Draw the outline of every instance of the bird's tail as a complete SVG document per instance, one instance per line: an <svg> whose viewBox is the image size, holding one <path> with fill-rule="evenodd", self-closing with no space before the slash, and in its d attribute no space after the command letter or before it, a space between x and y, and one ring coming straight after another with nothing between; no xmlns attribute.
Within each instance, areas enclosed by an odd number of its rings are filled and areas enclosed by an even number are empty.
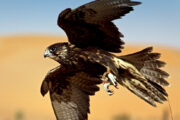
<svg viewBox="0 0 180 120"><path fill-rule="evenodd" d="M164 79L170 75L163 70L159 69L165 65L165 63L157 59L161 58L159 53L154 53L152 52L153 48L152 47L148 47L141 51L131 54L118 57L122 60L121 63L124 62L124 66L123 64L120 68L119 66L119 75L120 79L118 82L122 85L141 98L150 104L154 106L156 106L155 102L162 103L164 102L162 101L166 101L166 98L168 95L163 86L167 86L170 84ZM125 73L124 70L124 69L126 69Z"/></svg>

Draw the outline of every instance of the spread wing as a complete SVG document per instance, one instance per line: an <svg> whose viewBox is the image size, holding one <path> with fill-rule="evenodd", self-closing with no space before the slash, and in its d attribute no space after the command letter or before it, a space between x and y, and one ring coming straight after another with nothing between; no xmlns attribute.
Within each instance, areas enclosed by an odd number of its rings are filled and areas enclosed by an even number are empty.
<svg viewBox="0 0 180 120"><path fill-rule="evenodd" d="M60 13L59 17L58 18L58 24L66 33L68 37L70 43L74 44L79 47L83 48L84 47L92 46L103 49L107 51L114 52L120 52L123 47L124 42L119 38L124 36L119 32L117 27L113 24L112 20L114 20L120 18L126 14L133 10L132 6L140 4L140 2L134 2L130 0L97 0L81 6L73 10L69 8Z"/></svg>
<svg viewBox="0 0 180 120"><path fill-rule="evenodd" d="M42 95L44 95L49 91L52 104L57 120L87 120L87 114L90 112L89 107L89 95L94 95L96 91L100 90L99 89L96 85L101 83L101 81L96 77L84 72L80 71L75 71L71 69L63 67L57 67L49 72L45 78L45 79L42 84L41 91Z"/></svg>

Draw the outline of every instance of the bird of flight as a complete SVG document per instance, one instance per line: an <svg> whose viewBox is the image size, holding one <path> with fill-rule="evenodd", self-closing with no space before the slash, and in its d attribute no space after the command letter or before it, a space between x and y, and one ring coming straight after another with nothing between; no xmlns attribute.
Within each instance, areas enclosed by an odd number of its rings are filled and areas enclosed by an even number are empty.
<svg viewBox="0 0 180 120"><path fill-rule="evenodd" d="M96 85L102 84L108 95L112 95L114 93L108 88L113 85L116 89L118 85L123 86L136 95L151 105L156 107L156 103L162 103L167 100L167 93L163 87L170 84L164 79L169 76L166 72L160 69L166 64L159 60L161 54L152 52L152 47L145 48L144 50L132 54L121 56L117 56L112 53L120 53L123 48L124 42L120 39L124 36L119 31L112 21L121 17L133 10L133 6L141 4L137 2L129 0L96 0L81 6L75 9L66 9L59 14L58 20L58 24L67 34L69 42L59 43L51 45L45 50L44 57L48 57L58 62L60 65L48 72L41 86L41 93L43 96L49 92L52 104L57 120L88 120L89 106L89 96L94 95L100 88Z"/></svg>

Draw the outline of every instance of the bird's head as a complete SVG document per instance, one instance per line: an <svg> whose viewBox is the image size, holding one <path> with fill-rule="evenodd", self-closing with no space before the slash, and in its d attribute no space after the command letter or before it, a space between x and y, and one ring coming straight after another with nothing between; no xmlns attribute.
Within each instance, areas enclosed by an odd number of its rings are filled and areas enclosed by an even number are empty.
<svg viewBox="0 0 180 120"><path fill-rule="evenodd" d="M68 53L69 48L68 43L58 43L51 45L46 49L44 54L44 58L48 57L60 63L61 63L67 59Z"/></svg>

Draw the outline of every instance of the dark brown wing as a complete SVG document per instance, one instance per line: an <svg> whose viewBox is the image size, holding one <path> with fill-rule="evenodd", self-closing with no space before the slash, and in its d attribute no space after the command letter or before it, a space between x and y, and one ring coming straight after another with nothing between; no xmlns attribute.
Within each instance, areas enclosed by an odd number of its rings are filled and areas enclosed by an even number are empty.
<svg viewBox="0 0 180 120"><path fill-rule="evenodd" d="M77 8L73 10L69 9L69 8L60 13L60 14L58 18L58 24L66 33L70 42L75 45L82 48L84 47L93 46L112 52L120 52L123 47L124 42L119 38L124 36L119 32L117 27L111 21L117 19L133 10L132 6L140 4L140 2L135 2L128 0L97 0L84 5Z"/></svg>
<svg viewBox="0 0 180 120"><path fill-rule="evenodd" d="M96 91L100 90L99 89L96 85L101 83L101 80L100 80L96 77L84 72L80 71L75 71L71 69L63 67L57 67L49 72L45 78L42 85L41 90L41 92L44 96L44 93L47 93L47 89L49 90L53 108L56 116L57 120L87 120L87 115L90 111L89 110L89 95L94 95Z"/></svg>

